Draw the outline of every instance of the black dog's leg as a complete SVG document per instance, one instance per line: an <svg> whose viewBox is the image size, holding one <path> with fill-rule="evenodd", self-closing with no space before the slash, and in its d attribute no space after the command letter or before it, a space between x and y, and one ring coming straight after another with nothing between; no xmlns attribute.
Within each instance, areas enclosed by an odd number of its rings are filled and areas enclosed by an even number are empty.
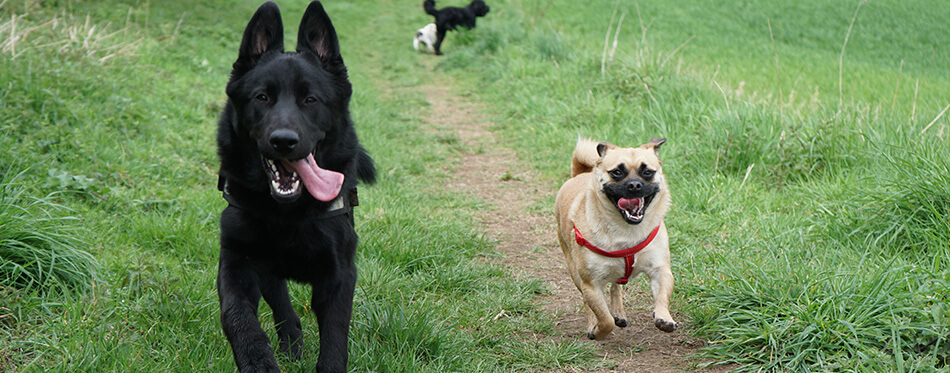
<svg viewBox="0 0 950 373"><path fill-rule="evenodd" d="M442 55L441 49L441 45L443 41L446 34L446 29L442 27L437 25L437 38L434 45L434 50L436 55Z"/></svg>
<svg viewBox="0 0 950 373"><path fill-rule="evenodd" d="M312 309L318 320L320 336L320 352L317 365L317 372L345 372L348 358L348 330L352 312L353 295L356 279L356 269L354 264L350 263L350 265L339 269L339 277L328 281L322 287L314 283L314 293L311 302Z"/></svg>
<svg viewBox="0 0 950 373"><path fill-rule="evenodd" d="M260 298L260 293L257 283L257 275L248 265L246 257L232 253L222 247L220 258L217 283L221 313L221 321L223 329L230 343L237 367L242 372L280 372L279 368L270 345L269 339L261 327L257 317L257 310Z"/></svg>
<svg viewBox="0 0 950 373"><path fill-rule="evenodd" d="M302 330L301 323L299 318L293 309L288 293L286 281L269 276L261 276L260 281L260 287L261 293L264 299L271 308L279 341L279 351L290 356L294 360L300 360L303 345L302 340Z"/></svg>

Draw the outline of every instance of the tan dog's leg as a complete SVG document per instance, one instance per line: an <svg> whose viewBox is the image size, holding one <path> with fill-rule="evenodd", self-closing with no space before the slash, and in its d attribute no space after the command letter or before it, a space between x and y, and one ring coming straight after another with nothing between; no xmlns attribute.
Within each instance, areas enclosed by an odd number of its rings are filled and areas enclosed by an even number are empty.
<svg viewBox="0 0 950 373"><path fill-rule="evenodd" d="M673 288L673 276L670 267L662 267L650 272L651 288L655 303L654 306L654 321L657 328L665 332L672 332L679 326L673 319L669 311L669 306Z"/></svg>
<svg viewBox="0 0 950 373"><path fill-rule="evenodd" d="M587 337L590 339L595 339L594 329L596 329L597 319L595 314L585 300L584 307L586 312L587 320Z"/></svg>
<svg viewBox="0 0 950 373"><path fill-rule="evenodd" d="M603 285L599 286L593 286L587 283L584 283L581 290L586 307L588 311L588 339L601 339L607 336L614 328L615 324L612 316L609 311Z"/></svg>
<svg viewBox="0 0 950 373"><path fill-rule="evenodd" d="M583 292L582 287L582 281L575 265L575 258L574 260L570 246L562 235L560 231L559 232L558 237L561 248L566 260L567 270L572 280L576 287L579 291Z"/></svg>
<svg viewBox="0 0 950 373"><path fill-rule="evenodd" d="M600 323L599 320L611 319L602 287L599 289L584 282L584 281L578 272L574 261L571 257L571 252L565 248L564 240L561 239L562 248L566 257L568 258L566 262L568 271L575 285L582 295L588 320L588 338L592 339L606 337L612 330L614 325L610 322L609 327L598 327ZM592 304L596 305L592 308Z"/></svg>
<svg viewBox="0 0 950 373"><path fill-rule="evenodd" d="M568 272L572 280L576 287L579 291L583 292L582 287L582 281L580 277L575 268L573 261L569 259L567 262L567 266Z"/></svg>
<svg viewBox="0 0 950 373"><path fill-rule="evenodd" d="M611 300L610 305L610 309L615 325L622 328L628 325L625 315L625 312L622 299L623 295L623 287L616 283L611 283L610 296Z"/></svg>

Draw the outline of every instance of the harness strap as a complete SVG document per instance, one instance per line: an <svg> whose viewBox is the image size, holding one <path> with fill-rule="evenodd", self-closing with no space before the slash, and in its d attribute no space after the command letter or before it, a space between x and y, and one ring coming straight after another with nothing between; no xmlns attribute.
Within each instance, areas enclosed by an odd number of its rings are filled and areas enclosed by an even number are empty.
<svg viewBox="0 0 950 373"><path fill-rule="evenodd" d="M650 244L658 233L659 227L654 228L645 240L634 246L626 249L615 251L606 251L597 247L584 238L576 227L573 227L577 244L585 247L597 254L608 257L615 258L623 257L625 262L625 267L624 276L616 281L617 284L623 285L627 283L632 271L633 265L635 261L634 255Z"/></svg>

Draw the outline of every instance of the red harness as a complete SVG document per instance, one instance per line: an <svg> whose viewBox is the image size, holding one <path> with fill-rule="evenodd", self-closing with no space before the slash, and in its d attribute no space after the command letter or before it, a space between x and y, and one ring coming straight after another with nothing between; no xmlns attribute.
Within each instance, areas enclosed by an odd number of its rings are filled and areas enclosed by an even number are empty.
<svg viewBox="0 0 950 373"><path fill-rule="evenodd" d="M623 285L627 283L632 271L634 260L634 255L650 244L657 234L660 226L653 229L649 235L645 240L634 246L626 249L611 252L603 250L595 246L584 238L575 226L574 230L576 242L580 245L586 247L595 253L604 256L615 258L623 257L625 261L625 271L624 276L616 281L617 284Z"/></svg>

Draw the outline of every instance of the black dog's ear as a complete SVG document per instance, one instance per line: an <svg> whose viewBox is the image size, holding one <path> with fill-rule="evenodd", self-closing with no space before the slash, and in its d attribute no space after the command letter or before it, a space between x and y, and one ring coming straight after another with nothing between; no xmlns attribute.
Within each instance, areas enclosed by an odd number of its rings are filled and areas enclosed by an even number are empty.
<svg viewBox="0 0 950 373"><path fill-rule="evenodd" d="M255 65L261 56L270 51L276 51L283 52L284 48L283 43L283 28L281 16L278 6L272 2L267 2L260 6L250 20L245 30L239 51L239 56L238 60L235 64L235 70L238 70L239 64L245 65L248 70Z"/></svg>
<svg viewBox="0 0 950 373"><path fill-rule="evenodd" d="M337 35L329 17L319 1L313 1L309 5L302 18L298 34L297 52L301 52L308 51L314 53L320 60L324 67L333 72L339 72L331 67L343 65Z"/></svg>

